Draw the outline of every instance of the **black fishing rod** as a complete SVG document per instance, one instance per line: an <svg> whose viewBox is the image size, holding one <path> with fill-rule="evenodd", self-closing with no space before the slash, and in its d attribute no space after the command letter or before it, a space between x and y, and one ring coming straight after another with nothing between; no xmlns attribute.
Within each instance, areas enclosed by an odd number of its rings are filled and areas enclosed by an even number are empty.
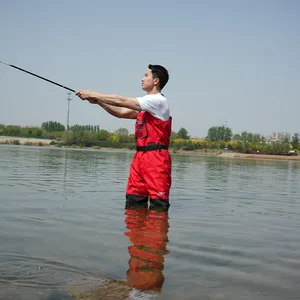
<svg viewBox="0 0 300 300"><path fill-rule="evenodd" d="M45 78L33 73L23 69L14 65L8 64L1 61L0 62L1 63L11 67L19 70L34 76L39 78L56 85L68 90L75 93L75 90L72 89L55 82Z"/></svg>

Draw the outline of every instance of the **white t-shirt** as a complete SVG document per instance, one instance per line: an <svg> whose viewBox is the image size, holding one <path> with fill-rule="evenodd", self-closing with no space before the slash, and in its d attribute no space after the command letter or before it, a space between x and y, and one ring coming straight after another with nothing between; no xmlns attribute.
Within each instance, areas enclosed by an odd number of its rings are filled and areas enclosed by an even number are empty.
<svg viewBox="0 0 300 300"><path fill-rule="evenodd" d="M148 94L142 97L137 97L137 99L141 107L141 110L144 111L151 113L153 116L164 121L169 120L169 115L170 115L168 102L166 98L160 93L156 94Z"/></svg>

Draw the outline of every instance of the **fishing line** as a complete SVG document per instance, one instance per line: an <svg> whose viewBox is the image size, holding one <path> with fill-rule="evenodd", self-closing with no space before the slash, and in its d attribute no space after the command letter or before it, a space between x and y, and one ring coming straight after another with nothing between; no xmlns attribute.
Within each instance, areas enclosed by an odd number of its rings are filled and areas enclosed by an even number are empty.
<svg viewBox="0 0 300 300"><path fill-rule="evenodd" d="M61 87L65 89L75 93L75 90L67 87L58 83L48 79L36 74L23 69L14 65L8 64L2 61L0 61L0 63L4 64L5 65L9 66L16 69L29 74L31 75L39 78L46 81Z"/></svg>

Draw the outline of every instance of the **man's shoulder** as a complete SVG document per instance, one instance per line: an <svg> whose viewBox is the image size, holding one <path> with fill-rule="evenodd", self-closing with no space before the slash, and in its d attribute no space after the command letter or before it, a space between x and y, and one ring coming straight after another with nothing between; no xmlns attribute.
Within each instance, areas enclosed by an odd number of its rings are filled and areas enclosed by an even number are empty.
<svg viewBox="0 0 300 300"><path fill-rule="evenodd" d="M141 107L141 111L149 112L150 113L155 117L160 119L165 120L169 119L169 107L168 102L166 98L163 94L157 93L159 94L148 94L143 97L139 98L138 99L139 102Z"/></svg>
<svg viewBox="0 0 300 300"><path fill-rule="evenodd" d="M150 94L150 97L151 95L153 99L158 100L167 101L167 98L162 94Z"/></svg>
<svg viewBox="0 0 300 300"><path fill-rule="evenodd" d="M156 93L158 94L147 94L141 97L138 98L140 98L150 100L167 100L167 98L162 94L160 93Z"/></svg>
<svg viewBox="0 0 300 300"><path fill-rule="evenodd" d="M141 97L137 97L137 99L143 109L145 106L156 107L159 109L160 107L164 107L168 106L168 102L166 97L164 95L160 94L148 94Z"/></svg>

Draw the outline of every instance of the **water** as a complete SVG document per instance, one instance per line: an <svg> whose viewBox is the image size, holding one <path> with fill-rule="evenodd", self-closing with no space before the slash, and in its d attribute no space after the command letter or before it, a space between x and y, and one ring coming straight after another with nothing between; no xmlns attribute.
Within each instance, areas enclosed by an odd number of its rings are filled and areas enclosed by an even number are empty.
<svg viewBox="0 0 300 300"><path fill-rule="evenodd" d="M0 299L14 300L111 299L203 299L217 300L250 299L299 299L300 287L300 186L300 163L296 161L257 161L216 157L186 156L173 155L173 179L169 219L151 219L144 216L143 212L129 215L124 211L126 181L133 152L50 148L0 145ZM157 290L140 292L137 288L129 288L125 280L133 285L155 286ZM137 267L146 271L136 273Z"/></svg>

